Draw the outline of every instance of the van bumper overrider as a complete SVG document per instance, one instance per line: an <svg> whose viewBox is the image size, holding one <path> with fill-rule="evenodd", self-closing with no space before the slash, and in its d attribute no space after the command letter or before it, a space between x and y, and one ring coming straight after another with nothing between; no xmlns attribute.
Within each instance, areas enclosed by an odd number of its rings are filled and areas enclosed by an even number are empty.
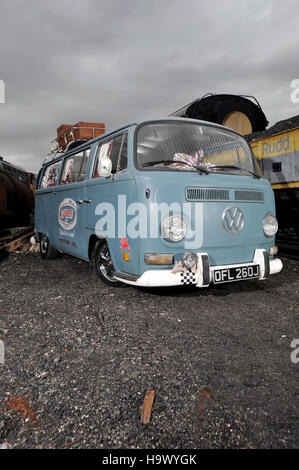
<svg viewBox="0 0 299 470"><path fill-rule="evenodd" d="M214 266L210 266L209 257L207 253L197 253L197 266L191 270L184 269L180 272L173 272L173 270L162 269L156 270L148 270L138 277L117 272L113 277L127 284L146 287L156 287L186 285L193 285L197 287L206 287L214 282L214 272L220 269L224 270L227 268L242 268L250 265L259 266L259 277L254 277L255 279L264 280L271 274L279 273L282 269L283 265L280 259L277 258L270 260L267 251L262 249L256 249L252 262L228 265ZM239 280L248 280L249 278ZM223 282L231 282L229 280Z"/></svg>

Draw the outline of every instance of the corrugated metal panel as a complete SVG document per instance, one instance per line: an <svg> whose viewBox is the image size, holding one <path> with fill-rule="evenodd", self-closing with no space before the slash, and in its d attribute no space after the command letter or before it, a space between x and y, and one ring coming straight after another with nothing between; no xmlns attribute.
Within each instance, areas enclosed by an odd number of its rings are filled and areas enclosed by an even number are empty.
<svg viewBox="0 0 299 470"><path fill-rule="evenodd" d="M285 132L299 128L299 114L286 119L276 123L271 127L265 130L260 132L256 132L245 136L245 138L249 143L253 140L265 139L271 136L277 135Z"/></svg>

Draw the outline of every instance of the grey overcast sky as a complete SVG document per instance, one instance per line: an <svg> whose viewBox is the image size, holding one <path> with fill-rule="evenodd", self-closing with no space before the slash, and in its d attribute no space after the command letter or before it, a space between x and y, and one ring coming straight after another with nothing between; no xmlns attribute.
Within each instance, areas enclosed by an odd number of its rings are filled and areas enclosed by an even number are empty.
<svg viewBox="0 0 299 470"><path fill-rule="evenodd" d="M31 171L37 171L49 149L50 140L56 137L56 128L62 123L74 123L78 121L105 122L108 128L114 128L141 118L165 116L192 100L209 92L256 95L271 124L277 121L299 113L299 105L291 102L291 81L299 77L298 57L299 37L299 4L297 0L158 0L0 0L0 79L4 80L6 89L6 102L0 105L0 156Z"/></svg>

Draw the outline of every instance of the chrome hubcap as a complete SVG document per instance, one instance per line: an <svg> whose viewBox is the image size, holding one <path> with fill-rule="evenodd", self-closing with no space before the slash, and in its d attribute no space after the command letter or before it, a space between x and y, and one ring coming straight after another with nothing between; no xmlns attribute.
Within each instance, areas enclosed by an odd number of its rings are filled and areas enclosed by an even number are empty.
<svg viewBox="0 0 299 470"><path fill-rule="evenodd" d="M112 262L107 244L105 244L101 247L100 251L97 264L98 264L98 268L101 272L105 278L111 282L117 282L117 281L114 277L114 271Z"/></svg>

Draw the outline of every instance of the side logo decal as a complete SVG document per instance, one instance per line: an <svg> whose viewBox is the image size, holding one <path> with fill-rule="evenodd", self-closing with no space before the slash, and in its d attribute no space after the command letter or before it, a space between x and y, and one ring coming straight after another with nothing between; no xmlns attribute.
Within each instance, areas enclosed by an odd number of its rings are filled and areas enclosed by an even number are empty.
<svg viewBox="0 0 299 470"><path fill-rule="evenodd" d="M77 220L77 206L74 200L70 199L71 198L67 198L63 200L59 206L58 213L58 221L61 227L66 230L71 230L76 226Z"/></svg>

